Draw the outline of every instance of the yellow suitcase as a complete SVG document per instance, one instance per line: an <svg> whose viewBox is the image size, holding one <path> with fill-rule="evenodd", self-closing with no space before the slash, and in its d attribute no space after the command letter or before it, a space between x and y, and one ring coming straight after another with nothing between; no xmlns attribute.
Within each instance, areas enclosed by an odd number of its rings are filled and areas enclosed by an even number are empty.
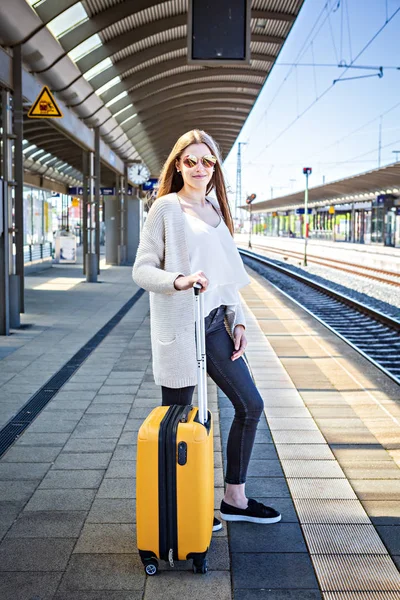
<svg viewBox="0 0 400 600"><path fill-rule="evenodd" d="M199 407L174 405L169 407L156 407L143 423L138 433L136 488L137 545L147 575L155 575L158 571L158 558L167 561L174 567L174 561L193 559L193 569L195 573L206 573L208 568L207 553L211 541L214 512L214 486L213 431L212 416L207 407L206 364L203 295L199 293L200 285L195 283L196 317L196 343L198 366L198 391Z"/></svg>

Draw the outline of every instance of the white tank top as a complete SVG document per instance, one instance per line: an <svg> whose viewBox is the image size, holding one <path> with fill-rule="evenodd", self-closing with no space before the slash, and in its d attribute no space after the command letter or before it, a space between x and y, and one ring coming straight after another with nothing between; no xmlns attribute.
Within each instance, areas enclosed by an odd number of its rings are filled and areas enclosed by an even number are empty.
<svg viewBox="0 0 400 600"><path fill-rule="evenodd" d="M192 273L199 270L203 271L209 280L209 284L204 296L204 311L205 317L215 308L221 305L237 305L240 301L238 289L251 283L249 278L244 268L242 260L229 230L221 216L219 224L215 227L206 223L206 222L183 211L185 219L186 236Z"/></svg>

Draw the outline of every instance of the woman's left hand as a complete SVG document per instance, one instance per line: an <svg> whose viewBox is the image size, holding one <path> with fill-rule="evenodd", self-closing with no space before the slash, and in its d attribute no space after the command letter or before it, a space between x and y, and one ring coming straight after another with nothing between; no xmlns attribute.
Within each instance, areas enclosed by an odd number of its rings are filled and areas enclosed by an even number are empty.
<svg viewBox="0 0 400 600"><path fill-rule="evenodd" d="M235 350L232 355L231 358L233 361L237 359L244 353L247 346L247 340L245 334L245 329L243 325L236 325L234 329L234 346Z"/></svg>

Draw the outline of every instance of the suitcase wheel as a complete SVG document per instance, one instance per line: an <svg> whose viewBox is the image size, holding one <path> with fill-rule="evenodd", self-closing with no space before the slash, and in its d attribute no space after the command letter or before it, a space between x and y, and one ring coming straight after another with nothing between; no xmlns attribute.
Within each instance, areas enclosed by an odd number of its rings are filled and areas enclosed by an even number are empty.
<svg viewBox="0 0 400 600"><path fill-rule="evenodd" d="M152 560L147 560L145 566L145 573L150 576L155 576L158 572L158 561L154 559L150 559Z"/></svg>
<svg viewBox="0 0 400 600"><path fill-rule="evenodd" d="M208 562L207 558L204 558L204 559L200 561L194 560L193 563L193 572L196 574L206 574L208 570Z"/></svg>

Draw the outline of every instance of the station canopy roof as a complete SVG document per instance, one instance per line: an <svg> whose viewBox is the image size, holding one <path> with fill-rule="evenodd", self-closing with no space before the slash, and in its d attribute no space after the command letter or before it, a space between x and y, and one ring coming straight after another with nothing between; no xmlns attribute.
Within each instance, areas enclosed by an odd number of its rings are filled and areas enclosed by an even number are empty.
<svg viewBox="0 0 400 600"><path fill-rule="evenodd" d="M365 201L384 194L400 195L400 161L396 163L377 169L309 189L308 202L310 207L332 204L340 204ZM296 193L252 204L252 212L263 212L296 208L304 206L304 190ZM239 208L249 210L249 205L245 204Z"/></svg>
<svg viewBox="0 0 400 600"><path fill-rule="evenodd" d="M78 2L71 0L29 0L41 20L53 31L58 27L57 40L113 114L152 173L156 176L178 136L191 128L204 128L217 140L224 156L228 154L258 96L299 12L304 0L253 0L251 10L251 64L208 67L187 64L187 0L171 0L163 2L152 0L85 0ZM62 16L69 26L60 34Z"/></svg>

